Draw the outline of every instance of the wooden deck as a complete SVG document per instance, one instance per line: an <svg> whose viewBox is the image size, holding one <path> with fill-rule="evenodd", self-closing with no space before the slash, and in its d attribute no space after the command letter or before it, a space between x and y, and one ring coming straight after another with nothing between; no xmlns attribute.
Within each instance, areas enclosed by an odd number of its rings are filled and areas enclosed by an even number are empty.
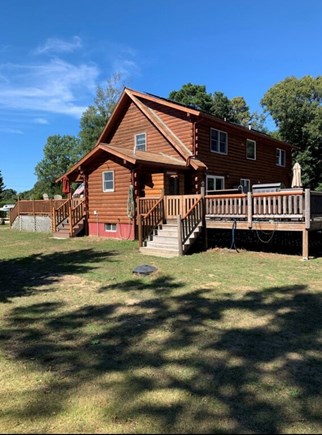
<svg viewBox="0 0 322 435"><path fill-rule="evenodd" d="M67 222L68 232L69 236L73 235L73 230L84 217L84 201L78 198L70 200L66 199L56 200L23 200L17 201L14 208L10 209L10 213L9 222L11 227L18 216L32 216L35 218L38 216L48 216L51 220L51 229L53 233L59 232L59 227L63 222Z"/></svg>
<svg viewBox="0 0 322 435"><path fill-rule="evenodd" d="M194 195L164 196L164 219L170 219L178 216L187 216L199 199L203 197L204 226L209 229L231 229L233 224L237 230L274 231L293 231L302 232L302 252L303 258L308 259L309 255L308 249L309 245L308 240L310 231L322 230L322 192L314 192L307 189L287 189L276 192L227 194L218 193L210 195ZM138 209L140 214L144 215L149 207L153 206L153 201L157 202L161 198L149 199L149 205L144 198L140 198Z"/></svg>
<svg viewBox="0 0 322 435"><path fill-rule="evenodd" d="M233 224L236 230L263 231L296 231L302 233L302 254L305 259L309 259L309 231L322 231L322 192L315 192L308 189L287 189L277 192L255 193L223 193L217 192L211 195L175 195L151 198L138 198L137 205L137 218L140 247L142 242L153 229L162 222L173 219L177 220L179 231L178 237L183 246L197 227L201 225L208 229L231 229ZM52 219L52 231L56 232L61 222L68 221L69 229L69 235L73 235L73 229L85 215L83 202L78 200L69 201L65 200L43 200L39 201L17 201L15 208L10 210L10 224L11 226L18 215L49 215Z"/></svg>

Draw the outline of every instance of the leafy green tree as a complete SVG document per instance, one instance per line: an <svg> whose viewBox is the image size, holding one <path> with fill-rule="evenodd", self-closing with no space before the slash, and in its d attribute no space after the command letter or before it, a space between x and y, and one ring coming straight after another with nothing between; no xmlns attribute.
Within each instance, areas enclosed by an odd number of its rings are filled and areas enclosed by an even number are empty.
<svg viewBox="0 0 322 435"><path fill-rule="evenodd" d="M231 102L232 108L232 117L234 121L235 122L241 125L246 126L250 123L252 119L252 115L250 113L249 108L244 98L245 97L238 96L240 97L236 97L232 98Z"/></svg>
<svg viewBox="0 0 322 435"><path fill-rule="evenodd" d="M168 98L174 101L197 109L202 111L211 112L212 104L213 104L211 95L206 92L206 86L202 85L197 85L190 83L186 83L188 84L183 85L179 91L171 91Z"/></svg>
<svg viewBox="0 0 322 435"><path fill-rule="evenodd" d="M44 193L46 193L51 196L57 193L61 193L61 186L54 181L61 176L80 159L81 155L80 140L72 136L65 135L67 136L54 135L49 137L44 148L44 158L36 165L35 172L38 178L32 193L35 200L36 197L41 198Z"/></svg>
<svg viewBox="0 0 322 435"><path fill-rule="evenodd" d="M269 112L276 124L279 130L280 137L299 147L299 150L294 152L294 159L300 163L302 168L302 177L303 185L312 189L322 190L322 76L314 77L308 76L298 79L292 76L278 83L268 90L262 99L261 103L267 113Z"/></svg>
<svg viewBox="0 0 322 435"><path fill-rule="evenodd" d="M89 106L83 114L80 121L80 131L79 135L81 143L81 150L82 154L86 154L88 152L94 147L115 107L124 87L122 80L121 82L122 77L120 73L115 73L108 81L105 89L100 86L97 87L96 96L94 100L94 104Z"/></svg>
<svg viewBox="0 0 322 435"><path fill-rule="evenodd" d="M222 91L215 91L212 95L207 93L205 85L198 85L187 83L178 91L172 91L169 95L169 99L185 105L190 106L209 113L219 118L245 126L251 125L254 129L267 132L267 129L263 126L266 118L263 114L259 115L257 112L251 113L247 104L243 97L235 97L230 100Z"/></svg>
<svg viewBox="0 0 322 435"><path fill-rule="evenodd" d="M215 91L212 97L212 104L210 112L215 116L228 121L234 121L233 114L233 107L231 102L228 97L225 96L222 92L218 91Z"/></svg>
<svg viewBox="0 0 322 435"><path fill-rule="evenodd" d="M4 204L9 203L15 203L15 202L17 198L17 191L16 191L12 189L4 189L0 194L0 203Z"/></svg>

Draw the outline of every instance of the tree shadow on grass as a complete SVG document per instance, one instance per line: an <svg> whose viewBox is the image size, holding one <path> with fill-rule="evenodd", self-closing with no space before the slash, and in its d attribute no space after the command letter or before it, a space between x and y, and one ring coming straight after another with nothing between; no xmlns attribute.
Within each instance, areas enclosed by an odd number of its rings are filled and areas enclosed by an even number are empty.
<svg viewBox="0 0 322 435"><path fill-rule="evenodd" d="M182 292L183 284L175 281L169 276L160 276L154 279L135 279L99 289L106 297L100 304L82 307L70 311L63 303L33 304L13 309L8 317L7 328L0 335L2 349L17 361L34 361L43 369L55 373L54 380L34 393L21 411L15 410L16 418L27 418L31 415L35 419L65 412L69 397L87 383L99 384L108 399L105 411L106 421L130 422L153 421L153 425L147 429L159 433L282 433L286 428L289 432L300 421L308 429L311 423L322 427L320 412L321 406L322 367L321 362L322 338L321 329L322 301L320 296L310 293L305 285L265 288L259 292L251 291L239 294L234 291L219 295L210 289L199 289L189 292ZM128 303L108 301L109 291L129 292L133 299ZM143 426L135 426L135 431L143 430Z"/></svg>
<svg viewBox="0 0 322 435"><path fill-rule="evenodd" d="M95 264L104 261L111 261L115 254L113 251L105 252L98 252L93 249L82 249L82 250L63 252L58 252L47 254L42 252L25 257L0 261L0 303L6 303L11 302L13 298L30 295L43 286L49 286L58 281L62 276L70 274L80 274L85 273L96 267Z"/></svg>

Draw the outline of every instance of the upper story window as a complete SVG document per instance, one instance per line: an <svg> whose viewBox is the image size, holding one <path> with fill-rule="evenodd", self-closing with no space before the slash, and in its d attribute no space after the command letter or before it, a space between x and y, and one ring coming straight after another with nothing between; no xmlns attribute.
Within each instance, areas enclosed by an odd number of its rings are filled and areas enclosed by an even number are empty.
<svg viewBox="0 0 322 435"><path fill-rule="evenodd" d="M103 192L114 192L114 171L104 171L102 175Z"/></svg>
<svg viewBox="0 0 322 435"><path fill-rule="evenodd" d="M256 160L256 141L248 139L247 138L246 145L246 157L247 159Z"/></svg>
<svg viewBox="0 0 322 435"><path fill-rule="evenodd" d="M211 128L210 137L210 150L213 152L223 154L227 154L228 152L228 137L227 133L213 128Z"/></svg>
<svg viewBox="0 0 322 435"><path fill-rule="evenodd" d="M286 154L285 150L277 148L276 151L276 164L277 166L281 166L285 167L286 165Z"/></svg>
<svg viewBox="0 0 322 435"><path fill-rule="evenodd" d="M142 151L146 151L146 133L135 134L135 150Z"/></svg>

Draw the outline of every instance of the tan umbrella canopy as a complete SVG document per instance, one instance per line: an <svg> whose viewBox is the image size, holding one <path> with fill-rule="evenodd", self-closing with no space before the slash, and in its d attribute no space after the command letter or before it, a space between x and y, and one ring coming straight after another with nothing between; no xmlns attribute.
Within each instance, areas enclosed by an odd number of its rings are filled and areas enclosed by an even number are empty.
<svg viewBox="0 0 322 435"><path fill-rule="evenodd" d="M292 184L292 188L297 187L302 187L301 172L301 167L299 163L297 162L296 162L293 167L293 173Z"/></svg>

